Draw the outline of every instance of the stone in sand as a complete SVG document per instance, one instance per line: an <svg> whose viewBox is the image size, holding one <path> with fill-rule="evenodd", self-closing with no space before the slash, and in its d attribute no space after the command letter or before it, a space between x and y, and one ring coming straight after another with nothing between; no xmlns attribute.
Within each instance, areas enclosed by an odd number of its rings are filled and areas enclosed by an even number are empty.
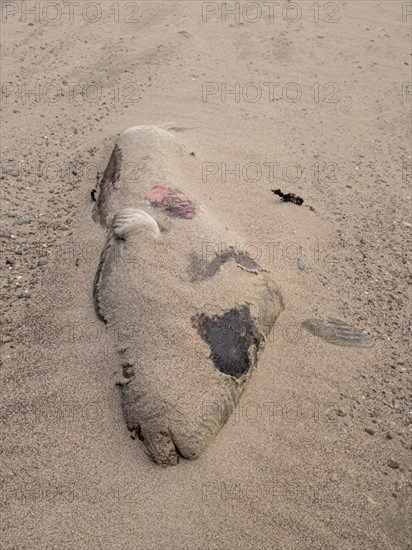
<svg viewBox="0 0 412 550"><path fill-rule="evenodd" d="M187 155L175 137L160 128L143 126L129 129L119 137L101 183L94 215L109 232L95 279L94 298L97 314L111 327L123 329L130 336L123 342L117 342L122 377L120 381L123 409L128 428L142 440L151 459L162 465L176 464L180 455L189 459L198 457L218 433L234 409L257 363L267 337L283 307L281 292L268 274L251 258L232 247L208 246L206 256L204 243L237 243L240 239L228 230L192 197L184 160Z"/></svg>

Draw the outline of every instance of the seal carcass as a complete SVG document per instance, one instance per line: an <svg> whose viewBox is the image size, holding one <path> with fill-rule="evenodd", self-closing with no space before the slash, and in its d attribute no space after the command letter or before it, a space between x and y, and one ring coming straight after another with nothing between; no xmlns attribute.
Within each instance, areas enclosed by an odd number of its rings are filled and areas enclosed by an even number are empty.
<svg viewBox="0 0 412 550"><path fill-rule="evenodd" d="M218 433L236 406L248 380L255 369L267 337L283 307L282 293L269 275L249 256L228 243L239 243L239 238L228 230L191 193L190 177L185 167L189 154L170 132L151 126L138 126L125 131L118 139L99 187L94 216L107 230L107 239L94 282L94 302L97 313L120 337L116 339L121 374L120 385L125 419L129 430L142 441L152 460L161 465L177 464L180 455L189 459L198 457Z"/></svg>

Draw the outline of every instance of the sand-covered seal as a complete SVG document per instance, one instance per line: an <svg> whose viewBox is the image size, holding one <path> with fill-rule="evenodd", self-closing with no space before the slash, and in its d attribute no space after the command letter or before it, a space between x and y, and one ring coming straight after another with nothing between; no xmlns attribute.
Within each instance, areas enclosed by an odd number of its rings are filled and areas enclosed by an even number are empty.
<svg viewBox="0 0 412 550"><path fill-rule="evenodd" d="M118 139L100 185L93 217L107 229L107 240L95 278L94 299L97 314L110 327L127 327L127 340L117 342L122 377L120 381L124 413L128 428L142 440L151 458L160 465L176 464L180 455L189 459L198 457L221 429L238 402L248 380L255 369L266 339L283 307L282 293L270 276L253 259L229 246L224 251L208 246L205 253L205 243L236 243L240 240L227 229L191 195L185 163L188 154L170 132L151 126L138 126L125 131Z"/></svg>

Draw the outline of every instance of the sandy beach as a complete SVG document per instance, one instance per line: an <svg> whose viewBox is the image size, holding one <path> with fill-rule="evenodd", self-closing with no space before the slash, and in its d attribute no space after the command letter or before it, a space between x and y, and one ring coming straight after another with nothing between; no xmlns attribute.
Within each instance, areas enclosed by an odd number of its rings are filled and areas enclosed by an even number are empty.
<svg viewBox="0 0 412 550"><path fill-rule="evenodd" d="M138 2L1 2L1 213L2 337L0 378L0 500L1 550L273 550L406 550L411 548L412 464L410 348L411 276L411 121L412 87L410 47L411 3L399 1L261 2L144 1ZM285 304L239 404L211 446L196 460L184 460L165 469L152 462L137 439L132 439L124 421L116 378L117 358L113 344L131 335L108 331L93 307L93 281L107 234L93 218L95 189L121 132L136 125L156 125L168 130L185 150L185 182L199 205L239 238L229 243L223 230L199 236L197 255L232 246L256 259L281 287ZM305 319L334 317L362 330L375 340L372 348L343 347L323 341L301 327ZM303 206L280 200L273 189L303 197ZM202 399L191 405L201 412L209 403ZM190 388L183 388L184 398L190 399Z"/></svg>

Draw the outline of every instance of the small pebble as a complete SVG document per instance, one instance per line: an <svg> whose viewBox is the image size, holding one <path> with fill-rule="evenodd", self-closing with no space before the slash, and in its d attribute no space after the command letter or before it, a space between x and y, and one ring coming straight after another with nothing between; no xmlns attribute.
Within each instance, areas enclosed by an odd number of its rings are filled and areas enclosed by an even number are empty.
<svg viewBox="0 0 412 550"><path fill-rule="evenodd" d="M392 459L391 458L388 462L388 466L393 469L398 469L399 467L399 463L396 461Z"/></svg>
<svg viewBox="0 0 412 550"><path fill-rule="evenodd" d="M365 432L369 434L369 435L373 435L375 434L375 430L374 430L371 428L365 428Z"/></svg>
<svg viewBox="0 0 412 550"><path fill-rule="evenodd" d="M297 265L299 269L299 270L303 271L305 268L305 262L303 260L299 259L297 261Z"/></svg>

